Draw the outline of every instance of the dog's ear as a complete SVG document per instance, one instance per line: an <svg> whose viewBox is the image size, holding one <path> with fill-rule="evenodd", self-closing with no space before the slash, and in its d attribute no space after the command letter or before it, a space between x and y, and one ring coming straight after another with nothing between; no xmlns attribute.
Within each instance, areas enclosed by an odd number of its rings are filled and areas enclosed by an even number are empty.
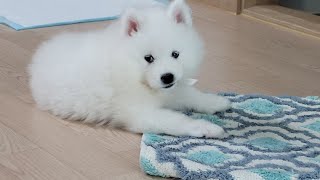
<svg viewBox="0 0 320 180"><path fill-rule="evenodd" d="M188 6L184 1L185 0L176 0L172 1L168 8L168 14L172 19L173 17L174 22L179 23L177 24L181 23L185 24L189 26L192 26L192 19L191 10Z"/></svg>
<svg viewBox="0 0 320 180"><path fill-rule="evenodd" d="M129 10L128 8L122 16L121 19L122 26L124 30L124 33L128 36L132 36L140 30L141 23L139 18L137 10L130 8Z"/></svg>

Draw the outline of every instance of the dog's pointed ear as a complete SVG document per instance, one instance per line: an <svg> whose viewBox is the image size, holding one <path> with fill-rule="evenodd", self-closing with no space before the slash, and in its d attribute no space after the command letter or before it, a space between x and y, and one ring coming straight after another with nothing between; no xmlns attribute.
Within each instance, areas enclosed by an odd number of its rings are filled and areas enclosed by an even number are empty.
<svg viewBox="0 0 320 180"><path fill-rule="evenodd" d="M192 19L191 10L187 4L186 4L184 0L176 0L172 1L168 8L168 14L174 21L175 22L179 24L180 23L185 24L189 26L192 26Z"/></svg>
<svg viewBox="0 0 320 180"><path fill-rule="evenodd" d="M137 10L130 8L125 11L121 18L122 27L123 27L125 35L130 36L130 37L135 35L138 31L139 32L141 24L138 14Z"/></svg>

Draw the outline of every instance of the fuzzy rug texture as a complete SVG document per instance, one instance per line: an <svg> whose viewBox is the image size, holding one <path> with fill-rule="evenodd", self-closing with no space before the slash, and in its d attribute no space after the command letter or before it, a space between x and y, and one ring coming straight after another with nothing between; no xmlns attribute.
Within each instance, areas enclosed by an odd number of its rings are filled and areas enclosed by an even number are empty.
<svg viewBox="0 0 320 180"><path fill-rule="evenodd" d="M166 135L144 134L141 142L140 163L142 170L146 173L150 175L165 177L173 177L185 179L260 180L320 179L320 98L316 96L302 97L293 97L291 96L281 97L258 95L242 95L230 93L222 94L233 102L232 108L226 112L213 114L204 114L191 111L183 112L187 115L195 119L204 119L222 126L226 130L226 135L221 139L211 139L188 137L175 137Z"/></svg>

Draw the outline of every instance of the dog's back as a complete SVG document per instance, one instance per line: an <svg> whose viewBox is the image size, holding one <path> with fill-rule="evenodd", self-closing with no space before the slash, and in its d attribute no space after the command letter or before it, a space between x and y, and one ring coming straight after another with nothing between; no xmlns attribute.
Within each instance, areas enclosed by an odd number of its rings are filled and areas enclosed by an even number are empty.
<svg viewBox="0 0 320 180"><path fill-rule="evenodd" d="M100 61L105 58L101 52L101 47L100 43L103 32L94 32L90 33L79 33L61 34L46 42L41 45L34 56L32 62L29 67L30 77L30 85L34 99L40 108L44 110L49 110L53 113L64 118L77 119L82 119L88 121L92 120L99 121L105 120L108 116L109 105L106 102L111 98L112 92L111 86L108 86L108 79L110 76L108 73L109 66L108 61ZM103 114L100 112L106 112Z"/></svg>

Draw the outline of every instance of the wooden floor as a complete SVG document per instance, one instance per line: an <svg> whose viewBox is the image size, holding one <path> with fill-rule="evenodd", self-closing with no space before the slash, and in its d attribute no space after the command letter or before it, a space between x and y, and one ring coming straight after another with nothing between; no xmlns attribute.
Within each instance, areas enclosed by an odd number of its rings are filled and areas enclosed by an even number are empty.
<svg viewBox="0 0 320 180"><path fill-rule="evenodd" d="M141 135L132 134L118 130L95 128L73 123L68 123L39 110L35 107L28 88L26 67L38 44L61 31L83 31L105 27L109 22L100 22L22 31L17 32L5 26L0 25L0 180L21 179L25 180L32 179L44 180L49 179L91 179L148 179L152 178L143 174L139 167L139 149ZM236 16L199 2L195 0L189 0L194 12L194 23L206 41L207 55L198 78L200 88L209 91L225 91L243 93L262 93L272 95L297 95L301 96L314 95L320 95L320 40L313 37L304 35L241 16Z"/></svg>

